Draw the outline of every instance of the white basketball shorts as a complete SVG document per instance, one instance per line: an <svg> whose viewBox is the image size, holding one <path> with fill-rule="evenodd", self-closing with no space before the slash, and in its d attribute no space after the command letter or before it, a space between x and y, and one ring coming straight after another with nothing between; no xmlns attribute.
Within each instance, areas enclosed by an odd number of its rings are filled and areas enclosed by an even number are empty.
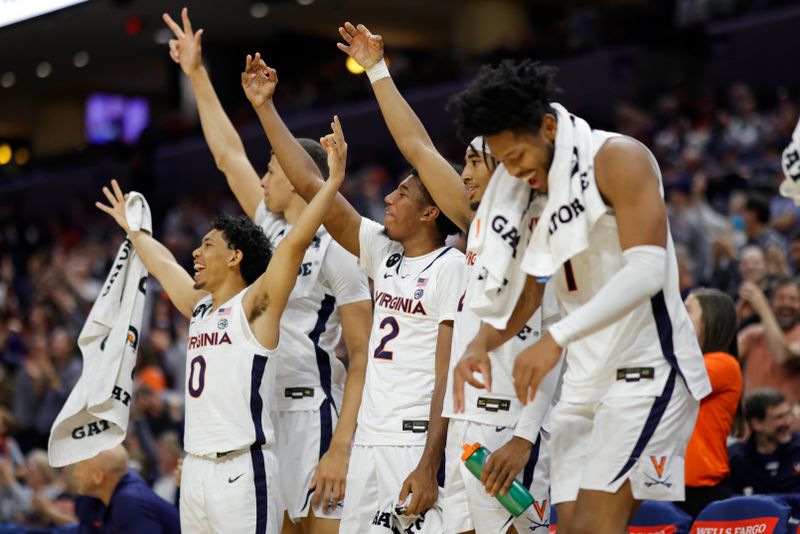
<svg viewBox="0 0 800 534"><path fill-rule="evenodd" d="M560 401L551 413L551 459L552 499L554 503L576 501L580 489L615 492L629 479L635 499L678 501L684 500L684 460L687 443L693 431L699 404L688 391L682 378L673 369L661 395L654 397L650 396L605 398L593 403L575 403Z"/></svg>
<svg viewBox="0 0 800 534"><path fill-rule="evenodd" d="M182 532L197 534L229 533L234 534L279 534L282 527L283 505L279 481L277 460L269 449L254 448L249 450L235 451L216 459L191 455L187 455L183 463L180 492L180 519Z"/></svg>
<svg viewBox="0 0 800 534"><path fill-rule="evenodd" d="M327 401L321 404L319 409L307 411L275 411L270 413L277 440L273 448L278 459L283 496L289 518L295 522L309 515L313 493L308 487L320 459L328 449L338 418L337 413ZM322 518L341 519L341 506L326 513L321 508L314 510L314 516Z"/></svg>

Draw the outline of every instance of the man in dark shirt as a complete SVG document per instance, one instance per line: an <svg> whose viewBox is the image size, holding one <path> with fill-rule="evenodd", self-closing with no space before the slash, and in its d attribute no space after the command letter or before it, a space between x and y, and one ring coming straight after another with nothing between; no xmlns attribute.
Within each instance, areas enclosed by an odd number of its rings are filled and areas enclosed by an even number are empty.
<svg viewBox="0 0 800 534"><path fill-rule="evenodd" d="M95 457L75 464L73 471L73 476L80 496L76 502L76 514L79 518L81 534L129 533L166 534L175 534L180 533L179 515L176 507L157 496L135 472L128 470L128 453L121 444L109 450L102 452Z"/></svg>
<svg viewBox="0 0 800 534"><path fill-rule="evenodd" d="M752 433L750 438L745 442L736 443L729 448L731 475L730 479L733 490L740 493L800 493L800 434L791 432L791 408L783 394L774 389L765 388L754 391L745 401L745 414Z"/></svg>

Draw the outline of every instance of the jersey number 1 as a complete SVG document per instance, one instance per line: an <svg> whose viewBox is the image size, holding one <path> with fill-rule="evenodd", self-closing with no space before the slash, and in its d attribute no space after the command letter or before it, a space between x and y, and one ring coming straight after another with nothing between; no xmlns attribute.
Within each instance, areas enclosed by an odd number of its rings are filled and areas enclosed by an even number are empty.
<svg viewBox="0 0 800 534"><path fill-rule="evenodd" d="M383 337L374 352L374 358L380 359L391 360L393 359L393 351L386 350L387 343L398 336L400 329L398 322L394 317L389 316L384 318L380 324L380 328L381 332L387 325L390 329Z"/></svg>

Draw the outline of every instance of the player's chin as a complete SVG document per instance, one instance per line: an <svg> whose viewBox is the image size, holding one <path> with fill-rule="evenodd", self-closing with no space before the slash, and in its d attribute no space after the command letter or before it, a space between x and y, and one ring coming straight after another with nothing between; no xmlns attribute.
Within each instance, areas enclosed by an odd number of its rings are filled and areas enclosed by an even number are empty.
<svg viewBox="0 0 800 534"><path fill-rule="evenodd" d="M206 281L195 281L193 285L193 289L196 290L202 290L206 284Z"/></svg>

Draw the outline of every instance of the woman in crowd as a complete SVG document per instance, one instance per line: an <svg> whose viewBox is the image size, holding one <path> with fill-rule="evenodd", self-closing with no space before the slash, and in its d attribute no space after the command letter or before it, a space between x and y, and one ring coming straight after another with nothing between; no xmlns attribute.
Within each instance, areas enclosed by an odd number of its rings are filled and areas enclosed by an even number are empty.
<svg viewBox="0 0 800 534"><path fill-rule="evenodd" d="M708 503L730 497L732 493L726 482L730 472L727 450L727 439L736 421L737 433L741 432L740 406L743 384L741 368L737 357L736 334L737 323L735 305L728 295L718 290L701 288L690 293L685 302L688 312L696 331L712 387L712 393L701 401L697 422L686 451L686 501L677 505L693 517L697 516Z"/></svg>

